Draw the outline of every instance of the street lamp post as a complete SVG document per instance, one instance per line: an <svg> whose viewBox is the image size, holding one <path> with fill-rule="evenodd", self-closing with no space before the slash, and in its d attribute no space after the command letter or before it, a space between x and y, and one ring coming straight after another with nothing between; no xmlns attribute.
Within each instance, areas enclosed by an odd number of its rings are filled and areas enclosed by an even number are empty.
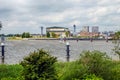
<svg viewBox="0 0 120 80"><path fill-rule="evenodd" d="M108 33L107 31L106 38L106 42L108 42Z"/></svg>
<svg viewBox="0 0 120 80"><path fill-rule="evenodd" d="M90 41L93 42L93 36L91 32Z"/></svg>
<svg viewBox="0 0 120 80"><path fill-rule="evenodd" d="M4 63L4 60L5 56L4 55L5 51L4 47L5 49L5 44L3 43L1 43L1 47L2 59L2 63Z"/></svg>
<svg viewBox="0 0 120 80"><path fill-rule="evenodd" d="M2 58L1 59L3 64L4 62L5 55L4 57L5 50L5 47L4 40L5 42L4 35L3 33L1 36L1 56ZM0 31L2 27L2 25L1 20L0 22Z"/></svg>
<svg viewBox="0 0 120 80"><path fill-rule="evenodd" d="M68 41L66 44L66 51L67 53L66 58L69 63L70 53L69 55L70 49L69 48L70 46Z"/></svg>
<svg viewBox="0 0 120 80"><path fill-rule="evenodd" d="M41 38L43 35L43 26L41 26Z"/></svg>

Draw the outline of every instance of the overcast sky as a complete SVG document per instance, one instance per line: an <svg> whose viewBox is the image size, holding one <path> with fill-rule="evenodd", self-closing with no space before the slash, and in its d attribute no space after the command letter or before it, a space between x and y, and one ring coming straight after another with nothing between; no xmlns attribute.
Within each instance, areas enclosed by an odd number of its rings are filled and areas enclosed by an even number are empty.
<svg viewBox="0 0 120 80"><path fill-rule="evenodd" d="M1 33L9 34L10 33L20 33L24 32L37 33L42 33L39 31L41 31L40 27L43 26L44 28L44 32L45 34L46 27L57 26L66 27L70 29L72 32L73 28L74 23L75 24L78 32L79 31L82 29L82 26L91 26L89 27L95 26L99 26L100 30L100 31L109 30L120 30L120 0L0 0L0 20L2 23L3 27L1 31L0 32Z"/></svg>

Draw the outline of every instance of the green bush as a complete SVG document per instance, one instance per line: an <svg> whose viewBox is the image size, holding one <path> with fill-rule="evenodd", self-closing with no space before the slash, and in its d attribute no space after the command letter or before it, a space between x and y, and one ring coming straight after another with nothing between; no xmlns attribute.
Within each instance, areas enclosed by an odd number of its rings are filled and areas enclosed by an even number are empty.
<svg viewBox="0 0 120 80"><path fill-rule="evenodd" d="M55 62L57 61L56 58L49 55L48 52L45 51L41 49L42 50L38 50L32 53L27 57L25 57L23 61L20 64L22 65L0 65L0 80L120 80L120 61L114 61L109 58L105 53L98 51L85 51L81 53L81 55L80 59L76 61L66 62ZM22 72L22 76L21 74Z"/></svg>
<svg viewBox="0 0 120 80"><path fill-rule="evenodd" d="M112 75L106 76L111 78L108 80L120 80L120 62L118 61L116 61L112 64L114 65L110 65L113 66L110 71L111 71L111 74Z"/></svg>
<svg viewBox="0 0 120 80"><path fill-rule="evenodd" d="M87 70L86 69L83 65L79 64L77 63L79 62L74 61L76 62L67 62L61 63L57 63L56 66L57 69L56 69L58 73L58 80L82 80L85 75L87 74Z"/></svg>
<svg viewBox="0 0 120 80"><path fill-rule="evenodd" d="M23 67L24 68L23 73L23 77L24 75L25 80L55 80L57 78L56 74L57 76L55 68L54 63L57 61L55 57L52 57L52 56L48 54L49 53L45 51L41 49L41 50L34 51L34 52L29 55L29 56L24 58L24 60L20 63Z"/></svg>
<svg viewBox="0 0 120 80"><path fill-rule="evenodd" d="M91 75L87 75L84 77L85 78L81 80L102 80L104 79L100 78L93 74L89 74Z"/></svg>
<svg viewBox="0 0 120 80"><path fill-rule="evenodd" d="M53 38L56 38L57 35L53 32L51 33Z"/></svg>
<svg viewBox="0 0 120 80"><path fill-rule="evenodd" d="M90 51L92 52L88 51L83 52L81 55L81 59L80 57L79 62L85 66L86 67L87 67L89 73L87 74L96 74L94 75L99 76L106 80L110 80L108 79L110 75L111 75L110 70L112 67L111 65L112 63L111 59L106 55L107 54L99 51Z"/></svg>
<svg viewBox="0 0 120 80"><path fill-rule="evenodd" d="M114 42L113 42L115 45L113 50L119 57L120 60L120 31L117 32L115 32L114 38Z"/></svg>

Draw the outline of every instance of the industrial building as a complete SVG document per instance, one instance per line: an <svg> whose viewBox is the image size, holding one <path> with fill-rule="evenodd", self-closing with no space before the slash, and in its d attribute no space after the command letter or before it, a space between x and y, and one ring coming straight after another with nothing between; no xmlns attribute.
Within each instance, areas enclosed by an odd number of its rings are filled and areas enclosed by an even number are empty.
<svg viewBox="0 0 120 80"><path fill-rule="evenodd" d="M66 32L69 32L70 33L69 29L64 27L60 27L54 26L52 27L47 27L46 29L46 33L50 33L50 37L54 37L52 36L53 32L57 37L66 37Z"/></svg>

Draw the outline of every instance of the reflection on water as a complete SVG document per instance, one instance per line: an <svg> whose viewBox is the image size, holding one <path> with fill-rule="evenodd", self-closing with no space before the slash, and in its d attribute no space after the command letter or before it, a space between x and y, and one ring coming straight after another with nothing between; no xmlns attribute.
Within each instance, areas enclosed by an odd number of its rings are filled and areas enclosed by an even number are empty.
<svg viewBox="0 0 120 80"><path fill-rule="evenodd" d="M63 42L58 41L60 40L20 40L18 41L6 41L5 52L6 50L5 55L5 63L8 64L14 64L18 63L26 56L31 52L33 52L35 50L39 49L43 49L49 51L51 55L56 56L58 59L58 61L66 61L66 44ZM71 40L70 42L69 40L70 48L70 61L71 61L75 60L79 58L79 54L84 50L91 50L89 51L98 50L104 52L105 52L111 57L114 59L118 59L119 58L115 56L117 55L114 55L112 50L114 47L114 43L113 45L112 41L107 42L105 41L92 41L94 42L86 41L78 41L78 42Z"/></svg>

